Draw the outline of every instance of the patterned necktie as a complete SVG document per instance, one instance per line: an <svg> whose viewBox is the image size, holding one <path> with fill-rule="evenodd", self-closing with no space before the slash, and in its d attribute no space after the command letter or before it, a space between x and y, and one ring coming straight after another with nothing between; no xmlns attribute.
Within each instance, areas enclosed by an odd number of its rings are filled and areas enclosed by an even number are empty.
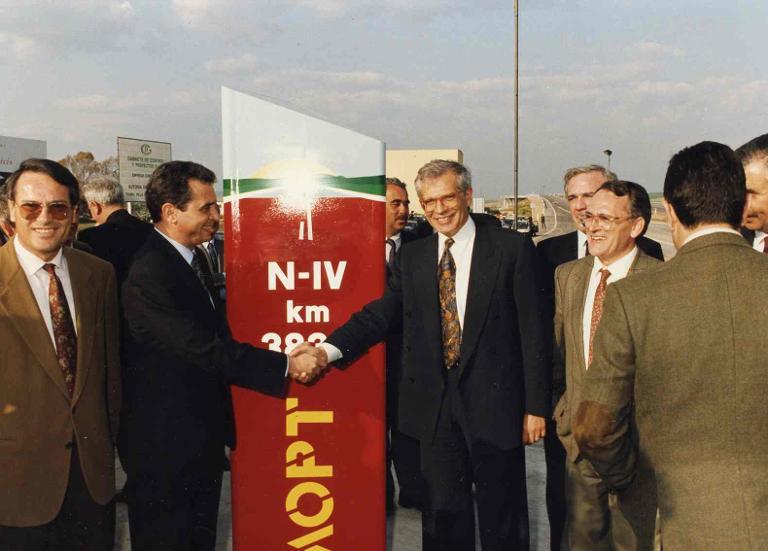
<svg viewBox="0 0 768 551"><path fill-rule="evenodd" d="M607 269L604 268L598 271L601 273L601 278L596 290L594 300L591 319L588 358L587 368L591 363L593 358L593 340L602 315L603 308L603 304L605 297L607 285L607 281L611 274Z"/></svg>
<svg viewBox="0 0 768 551"><path fill-rule="evenodd" d="M439 284L439 296L441 315L443 357L445 369L450 369L455 367L459 360L461 340L461 326L459 321L456 296L456 266L450 248L455 241L451 238L445 240L445 248L439 266L438 280Z"/></svg>
<svg viewBox="0 0 768 551"><path fill-rule="evenodd" d="M77 339L71 314L61 281L55 272L55 264L44 264L43 269L50 274L48 296L58 363L63 375L70 397L74 392L77 358Z"/></svg>
<svg viewBox="0 0 768 551"><path fill-rule="evenodd" d="M394 240L389 237L386 241L386 245L389 245L390 247L387 257L387 266L391 268L394 263L396 251L396 245Z"/></svg>
<svg viewBox="0 0 768 551"><path fill-rule="evenodd" d="M191 264L192 269L194 270L198 278L208 293L210 297L214 297L215 291L213 285L212 275L203 251L200 248L196 247L194 251L194 257Z"/></svg>
<svg viewBox="0 0 768 551"><path fill-rule="evenodd" d="M216 249L214 241L210 241L206 246L212 269L213 273L217 273L221 271L219 264L219 260L218 253Z"/></svg>

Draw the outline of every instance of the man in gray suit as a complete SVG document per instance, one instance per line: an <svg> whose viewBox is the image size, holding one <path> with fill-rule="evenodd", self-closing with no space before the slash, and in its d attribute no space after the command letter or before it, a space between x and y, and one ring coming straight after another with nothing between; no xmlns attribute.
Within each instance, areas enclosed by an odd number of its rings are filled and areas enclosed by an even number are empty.
<svg viewBox="0 0 768 551"><path fill-rule="evenodd" d="M766 364L768 293L768 257L753 250L738 233L746 197L745 177L741 162L728 146L712 142L703 142L678 152L670 161L664 185L665 208L678 254L669 262L610 286L594 343L595 357L584 379L573 431L579 449L613 490L627 489L636 473L637 456L648 458L655 472L664 551L683 549L764 549L768 538L768 428L764 420L768 414ZM633 406L637 427L630 425Z"/></svg>
<svg viewBox="0 0 768 551"><path fill-rule="evenodd" d="M557 424L557 433L567 453L566 467L567 539L570 549L579 550L643 549L652 547L656 507L654 499L646 499L641 507L631 508L631 516L621 511L630 503L621 503L581 454L571 432L572 418L578 405L582 381L593 355L593 338L599 322L607 287L619 280L651 268L661 263L637 248L636 241L644 232L651 218L650 199L645 189L636 183L623 181L610 181L603 184L588 202L584 215L585 230L592 255L558 266L555 277L555 328L556 350L553 367L556 379L566 381L566 389L555 410L554 418ZM646 468L640 481L645 485L653 482L652 474Z"/></svg>

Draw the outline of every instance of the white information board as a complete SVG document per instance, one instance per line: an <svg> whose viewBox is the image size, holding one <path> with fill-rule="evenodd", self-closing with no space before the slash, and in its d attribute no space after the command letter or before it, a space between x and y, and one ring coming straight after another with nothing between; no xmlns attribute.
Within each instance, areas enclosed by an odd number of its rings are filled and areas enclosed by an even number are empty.
<svg viewBox="0 0 768 551"><path fill-rule="evenodd" d="M138 201L143 202L145 198L145 188L149 178L154 170L160 165L172 159L170 143L118 137L119 180L125 194L126 201Z"/></svg>
<svg viewBox="0 0 768 551"><path fill-rule="evenodd" d="M29 158L45 158L47 155L47 146L45 141L10 137L0 136L0 182L11 173L17 170L22 161Z"/></svg>

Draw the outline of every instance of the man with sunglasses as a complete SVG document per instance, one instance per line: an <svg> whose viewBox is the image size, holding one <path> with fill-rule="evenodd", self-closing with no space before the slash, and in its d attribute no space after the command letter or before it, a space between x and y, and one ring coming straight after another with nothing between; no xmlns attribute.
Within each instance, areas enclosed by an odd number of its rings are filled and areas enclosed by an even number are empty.
<svg viewBox="0 0 768 551"><path fill-rule="evenodd" d="M0 251L0 349L3 353L0 374L0 548L25 550L112 549L114 538L114 448L120 404L119 350L115 276L112 267L102 260L63 245L72 226L79 197L78 181L67 169L52 160L28 159L7 179L9 216L15 225L15 236Z"/></svg>
<svg viewBox="0 0 768 551"><path fill-rule="evenodd" d="M656 508L655 499L645 499L641 504L635 496L642 495L654 481L649 469L641 469L634 485L619 498L609 492L606 484L580 452L571 432L572 419L579 401L582 382L594 354L593 339L600 319L607 286L616 281L654 267L659 261L643 252L636 243L647 227L651 216L651 206L647 192L637 183L622 181L608 181L601 186L588 201L583 216L590 256L557 267L555 278L555 336L556 352L553 359L554 380L565 381L565 391L556 406L554 416L557 426L557 433L566 451L566 540L572 550L613 549L652 549Z"/></svg>

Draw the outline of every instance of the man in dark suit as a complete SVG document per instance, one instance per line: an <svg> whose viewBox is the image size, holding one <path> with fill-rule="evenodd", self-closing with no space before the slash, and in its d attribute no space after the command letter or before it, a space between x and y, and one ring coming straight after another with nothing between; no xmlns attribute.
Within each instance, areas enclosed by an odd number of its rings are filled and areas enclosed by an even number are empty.
<svg viewBox="0 0 768 551"><path fill-rule="evenodd" d="M764 134L742 145L736 152L742 162L746 174L747 201L743 223L742 233L756 251L768 253L768 134Z"/></svg>
<svg viewBox="0 0 768 551"><path fill-rule="evenodd" d="M398 330L388 335L386 343L387 403L387 421L389 436L387 475L387 510L394 509L394 483L389 463L391 462L397 477L399 489L398 504L403 507L421 508L423 500L423 483L420 471L419 446L418 441L399 430L398 416L398 399L400 382L402 377L402 330ZM412 233L403 231L408 219L410 202L405 184L396 178L386 178L385 255L388 279L391 275L397 253L403 245L417 239Z"/></svg>
<svg viewBox="0 0 768 551"><path fill-rule="evenodd" d="M306 383L317 372L310 364L233 340L220 302L195 247L210 238L220 216L213 185L216 176L208 169L192 162L174 161L159 166L151 176L146 189L146 203L156 227L135 256L122 287L122 304L126 327L131 339L124 371L125 401L118 450L128 476L126 491L133 549L214 549L225 443L234 448L234 429L229 385L233 384L281 397L284 393L286 373Z"/></svg>
<svg viewBox="0 0 768 551"><path fill-rule="evenodd" d="M114 444L117 434L120 405L120 386L116 284L113 269L105 261L62 245L69 233L79 199L78 181L66 168L49 159L27 159L8 179L8 207L17 233L0 251L0 384L0 550L111 550L114 543Z"/></svg>
<svg viewBox="0 0 768 551"><path fill-rule="evenodd" d="M114 265L119 284L123 282L132 258L144 242L152 230L152 225L133 216L126 210L123 190L116 178L109 176L101 176L87 182L81 186L84 200L92 217L97 225L79 232L78 240L90 246L94 254Z"/></svg>
<svg viewBox="0 0 768 551"><path fill-rule="evenodd" d="M677 254L668 262L609 286L594 344L595 356L585 377L573 425L573 434L581 452L613 491L624 492L638 472L639 459L647 458L656 476L663 549L764 549L768 538L768 429L766 425L768 380L765 375L768 301L768 256L753 251L738 233L746 197L745 175L741 162L728 146L705 141L676 153L670 161L664 184L665 208Z"/></svg>
<svg viewBox="0 0 768 551"><path fill-rule="evenodd" d="M582 219L587 207L587 202L606 181L618 179L616 174L600 165L587 165L568 169L564 175L564 189L573 222L577 230L540 241L537 247L540 273L548 316L554 313L554 279L555 271L559 265L588 256L586 232L585 234ZM564 540L566 511L565 488L565 451L557 437L553 421L548 418L548 427L545 439L545 455L547 466L547 485L546 489L547 509L550 526L551 551L559 551ZM641 234L636 241L638 248L648 255L663 261L663 254L660 244ZM565 381L554 379L552 386L553 408L563 394Z"/></svg>
<svg viewBox="0 0 768 551"><path fill-rule="evenodd" d="M643 253L636 245L636 240L651 217L651 205L647 192L636 183L613 180L605 183L590 200L584 219L592 255L559 266L556 271L555 339L557 352L553 359L554 380L566 381L565 391L556 408L553 416L557 424L557 433L566 450L567 541L570 549L620 550L652 549L656 514L655 494L646 487L654 484L652 473L647 466L636 480L631 493L626 491L621 500L610 493L606 485L580 453L571 433L572 419L578 406L582 383L593 354L592 345L595 331L599 323L606 289L615 282L653 268L659 261ZM643 500L630 499L642 494Z"/></svg>
<svg viewBox="0 0 768 551"><path fill-rule="evenodd" d="M523 445L542 438L550 405L548 369L535 260L535 249L530 238L486 224L475 224L468 212L472 194L470 173L461 163L436 159L421 168L415 181L420 202L436 234L405 245L399 254L383 297L368 304L315 349L305 344L297 352L315 353L323 359L351 361L402 323L403 331L403 368L399 400L399 429L420 441L422 471L427 489L422 520L423 550L428 551L465 551L474 549L474 519L472 483L476 489L482 547L484 551L528 549Z"/></svg>

